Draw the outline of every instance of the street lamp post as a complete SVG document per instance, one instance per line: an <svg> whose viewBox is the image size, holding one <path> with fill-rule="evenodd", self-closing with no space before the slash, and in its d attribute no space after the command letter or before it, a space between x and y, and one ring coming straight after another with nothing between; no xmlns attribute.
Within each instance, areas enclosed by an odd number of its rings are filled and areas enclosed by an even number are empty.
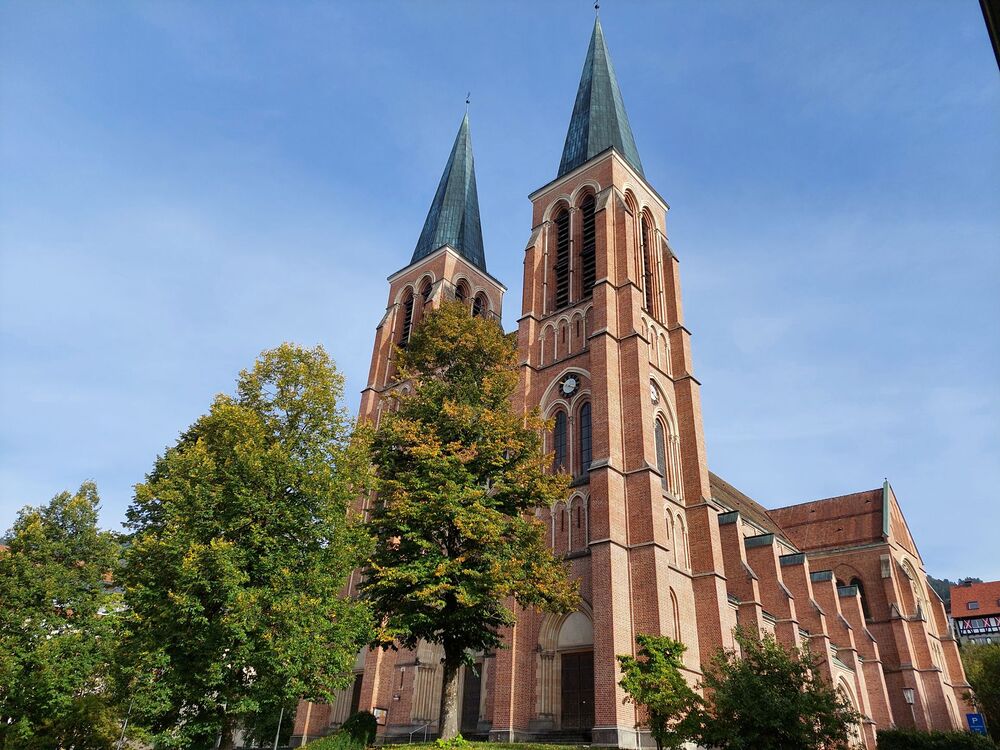
<svg viewBox="0 0 1000 750"><path fill-rule="evenodd" d="M275 736L273 746L273 750L277 750L283 717L283 712L284 706L282 706L279 714L279 718L278 727Z"/></svg>
<svg viewBox="0 0 1000 750"><path fill-rule="evenodd" d="M913 688L903 688L903 694L905 702L909 705L914 728L917 729L914 704L915 700L914 698L915 692Z"/></svg>

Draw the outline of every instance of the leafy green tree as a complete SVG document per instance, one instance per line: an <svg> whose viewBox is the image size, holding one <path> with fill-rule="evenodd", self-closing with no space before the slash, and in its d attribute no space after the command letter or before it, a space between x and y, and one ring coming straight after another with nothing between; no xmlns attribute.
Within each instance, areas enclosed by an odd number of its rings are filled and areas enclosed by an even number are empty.
<svg viewBox="0 0 1000 750"><path fill-rule="evenodd" d="M761 639L746 631L737 630L736 637L740 653L732 650L720 650L704 673L705 705L696 712L698 728L695 735L702 744L724 750L830 750L851 747L860 717L840 693L820 675L816 664L807 651L785 650L770 634Z"/></svg>
<svg viewBox="0 0 1000 750"><path fill-rule="evenodd" d="M144 483L137 485L127 521L132 532L124 573L130 616L124 651L131 658L137 717L150 728L157 747L211 747L220 735L222 750L231 750L235 728L252 725L256 716L299 697L332 701L334 690L347 685L358 648L372 638L369 608L342 595L348 574L367 554L366 537L348 513L352 500L367 489L371 463L365 443L351 439L352 426L340 404L344 380L322 348L306 349L288 343L259 356L253 368L240 374L236 396L217 395L209 413L199 418L157 462Z"/></svg>
<svg viewBox="0 0 1000 750"><path fill-rule="evenodd" d="M628 655L618 655L622 676L620 684L627 694L626 701L645 708L652 736L656 742L658 750L679 748L691 738L691 728L686 720L691 711L698 705L698 696L687 683L681 671L683 664L682 656L687 647L669 637L640 634L635 638L639 647L638 658Z"/></svg>
<svg viewBox="0 0 1000 750"><path fill-rule="evenodd" d="M65 491L53 498L47 506L23 508L7 537L9 549L0 552L0 748L7 750L47 750L66 747L88 750L108 748L118 739L119 717L111 695L109 666L115 646L120 597L113 589L109 579L120 557L120 544L114 533L97 529L99 499L96 486L88 481L73 495Z"/></svg>
<svg viewBox="0 0 1000 750"><path fill-rule="evenodd" d="M961 647L961 656L968 681L973 688L975 704L984 714L991 737L1000 742L1000 643L990 643L988 644L969 644Z"/></svg>
<svg viewBox="0 0 1000 750"><path fill-rule="evenodd" d="M518 380L516 346L495 321L471 316L461 303L446 303L426 317L397 356L400 378L410 382L413 392L400 398L398 412L385 414L375 437L373 454L378 478L378 501L372 506L369 526L377 542L360 589L382 623L377 642L386 647L415 648L420 640L442 646L444 673L440 733L445 740L458 734L457 700L458 670L477 651L490 651L503 645L502 630L516 621L508 599L551 611L570 611L578 605L576 585L568 580L565 566L552 555L545 542L544 526L531 515L536 507L550 505L564 496L567 478L547 472L539 441L544 424L535 413L526 415L511 407Z"/></svg>

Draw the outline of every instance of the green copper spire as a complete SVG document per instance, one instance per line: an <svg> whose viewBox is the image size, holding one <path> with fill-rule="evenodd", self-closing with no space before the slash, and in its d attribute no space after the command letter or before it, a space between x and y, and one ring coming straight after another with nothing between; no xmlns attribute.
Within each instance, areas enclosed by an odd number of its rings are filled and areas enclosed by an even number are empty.
<svg viewBox="0 0 1000 750"><path fill-rule="evenodd" d="M446 245L451 246L470 262L484 271L486 267L480 218L480 214L468 117L467 112L462 122L411 260L411 264Z"/></svg>
<svg viewBox="0 0 1000 750"><path fill-rule="evenodd" d="M583 164L591 158L613 146L639 174L644 176L643 170L599 19L595 23L557 176L560 177Z"/></svg>

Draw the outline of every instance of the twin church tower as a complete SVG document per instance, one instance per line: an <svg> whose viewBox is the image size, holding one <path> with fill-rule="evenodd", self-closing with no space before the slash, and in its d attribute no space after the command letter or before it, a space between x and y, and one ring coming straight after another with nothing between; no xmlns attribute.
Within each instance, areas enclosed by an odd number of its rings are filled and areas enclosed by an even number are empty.
<svg viewBox="0 0 1000 750"><path fill-rule="evenodd" d="M858 563L835 576L830 558L810 572L811 554L762 507L708 471L698 382L693 372L690 337L682 311L679 264L665 233L668 206L645 176L599 19L592 34L556 179L532 193L532 224L525 252L521 311L517 334L521 373L515 407L538 410L555 425L544 445L558 467L574 477L568 496L554 508L538 508L554 549L580 581L581 610L561 617L522 609L506 637L507 648L482 655L462 674L460 731L468 738L560 740L626 748L651 743L618 684L617 654L633 653L637 633L665 634L684 642L687 676L693 685L716 648L732 648L736 624L768 632L790 647L809 643L823 658L824 670L866 718L858 735L872 746L875 727L894 723L891 690L912 684L919 692L916 726L957 727L965 680L956 654L942 648L948 627L927 628L932 605L921 605L902 590L877 595L880 618L893 599L897 614L914 618L907 646L922 656L895 653L895 676L887 677L864 592L885 583L885 558L907 556L926 589L922 565L901 539L905 524L888 486L874 490L886 529L871 565ZM388 308L377 329L368 383L362 395L359 418L377 423L395 387L393 354L427 312L443 300L460 299L477 315L499 317L505 288L486 268L468 115L463 119L409 265L389 277ZM361 651L353 684L331 706L302 702L296 714L295 743L326 734L357 709L375 711L387 740L435 735L443 676L437 648L426 643L414 651ZM920 672L922 657L931 667L932 653L940 654L932 678ZM894 537L888 519L894 513L902 524ZM793 527L797 518L794 506L785 510Z"/></svg>

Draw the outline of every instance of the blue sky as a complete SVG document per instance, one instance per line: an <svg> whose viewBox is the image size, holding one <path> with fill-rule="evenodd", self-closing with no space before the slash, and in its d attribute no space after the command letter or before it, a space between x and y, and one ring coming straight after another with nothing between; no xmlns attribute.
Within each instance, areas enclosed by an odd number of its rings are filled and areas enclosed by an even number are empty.
<svg viewBox="0 0 1000 750"><path fill-rule="evenodd" d="M589 2L376 2L360 3L3 3L0 12L0 529L9 527L18 508L94 478L103 494L103 524L114 528L151 463L261 351L285 340L326 346L345 373L352 411L367 375L373 331L386 306L386 276L408 262L471 90L471 122L489 270L510 287L503 318L510 330L519 311L522 253L531 226L528 193L554 178L593 21ZM672 207L667 231L681 259L685 306L702 391L709 462L715 471L769 507L877 487L890 478L931 574L1000 579L1000 91L1000 79L977 2L607 2L600 13L646 174Z"/></svg>

